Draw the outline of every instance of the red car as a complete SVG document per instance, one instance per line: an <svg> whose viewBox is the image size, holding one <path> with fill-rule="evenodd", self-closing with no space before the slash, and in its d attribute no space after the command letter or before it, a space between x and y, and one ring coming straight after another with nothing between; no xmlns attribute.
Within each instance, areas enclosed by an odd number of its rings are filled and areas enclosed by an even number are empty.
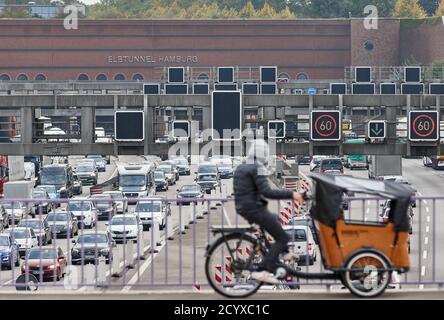
<svg viewBox="0 0 444 320"><path fill-rule="evenodd" d="M43 280L54 279L58 281L64 276L67 264L67 260L61 248L59 246L57 249L53 248L35 248L30 250L27 257L21 268L22 274L27 273L33 274L36 278L40 280L41 275Z"/></svg>

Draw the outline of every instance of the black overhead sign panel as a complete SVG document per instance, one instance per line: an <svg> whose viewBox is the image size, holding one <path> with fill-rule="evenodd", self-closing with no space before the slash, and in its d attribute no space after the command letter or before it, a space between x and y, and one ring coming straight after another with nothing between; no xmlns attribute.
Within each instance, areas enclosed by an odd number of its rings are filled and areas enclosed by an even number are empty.
<svg viewBox="0 0 444 320"><path fill-rule="evenodd" d="M143 141L145 136L145 132L144 111L116 111L114 120L115 128L115 141Z"/></svg>
<svg viewBox="0 0 444 320"><path fill-rule="evenodd" d="M438 111L409 111L409 141L437 141L439 138L439 120Z"/></svg>
<svg viewBox="0 0 444 320"><path fill-rule="evenodd" d="M242 108L241 95L240 91L212 91L212 103L211 107L212 113L212 125L213 133L212 140L241 140L242 116L241 118ZM236 133L232 131L236 129Z"/></svg>
<svg viewBox="0 0 444 320"><path fill-rule="evenodd" d="M340 112L334 110L330 111L324 110L326 111L312 111L311 116L311 140L317 141L340 140L341 138L341 116Z"/></svg>

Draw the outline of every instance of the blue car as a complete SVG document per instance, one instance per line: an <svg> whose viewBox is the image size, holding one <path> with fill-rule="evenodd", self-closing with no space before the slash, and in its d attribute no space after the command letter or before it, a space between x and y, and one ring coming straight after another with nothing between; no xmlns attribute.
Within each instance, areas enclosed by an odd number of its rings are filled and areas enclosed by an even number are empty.
<svg viewBox="0 0 444 320"><path fill-rule="evenodd" d="M50 200L56 200L60 199L60 194L57 190L57 187L54 185L40 185L36 187L35 186L35 190L43 190L47 192L49 196ZM60 203L59 203L55 206L60 206Z"/></svg>
<svg viewBox="0 0 444 320"><path fill-rule="evenodd" d="M5 267L10 270L15 266L20 266L20 257L18 247L18 243L14 242L10 234L0 234L0 250L1 268Z"/></svg>

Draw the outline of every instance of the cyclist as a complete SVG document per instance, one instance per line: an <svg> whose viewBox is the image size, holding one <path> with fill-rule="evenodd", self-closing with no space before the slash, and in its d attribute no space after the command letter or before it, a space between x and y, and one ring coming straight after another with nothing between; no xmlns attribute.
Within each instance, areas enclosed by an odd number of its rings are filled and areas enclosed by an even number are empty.
<svg viewBox="0 0 444 320"><path fill-rule="evenodd" d="M287 245L290 239L280 224L277 217L268 211L266 198L273 199L293 199L300 203L304 203L304 196L298 193L288 189L272 189L269 184L268 177L270 173L268 169L268 160L270 156L268 144L264 140L260 139L253 141L248 151L247 156L246 163L241 164L235 171L233 181L236 211L241 216L247 220L250 224L255 223L264 229L274 238L275 242L267 253L257 271L252 272L252 278L267 283L276 284L280 282L275 275L276 264L279 258L279 254L285 252L284 260L290 260L295 259L295 255L288 253L288 249Z"/></svg>

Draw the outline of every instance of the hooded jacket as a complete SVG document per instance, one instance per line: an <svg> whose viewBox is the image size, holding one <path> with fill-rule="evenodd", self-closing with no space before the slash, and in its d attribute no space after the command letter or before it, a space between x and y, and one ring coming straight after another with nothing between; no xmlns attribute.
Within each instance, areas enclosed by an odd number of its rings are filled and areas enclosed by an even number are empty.
<svg viewBox="0 0 444 320"><path fill-rule="evenodd" d="M234 189L236 211L241 214L250 214L262 211L267 208L268 201L264 198L275 199L292 199L294 191L286 189L272 189L269 184L268 178L269 172L267 168L269 157L269 148L267 143L263 140L255 140L251 145L248 151L247 156L246 163L241 164L234 173L233 183Z"/></svg>

